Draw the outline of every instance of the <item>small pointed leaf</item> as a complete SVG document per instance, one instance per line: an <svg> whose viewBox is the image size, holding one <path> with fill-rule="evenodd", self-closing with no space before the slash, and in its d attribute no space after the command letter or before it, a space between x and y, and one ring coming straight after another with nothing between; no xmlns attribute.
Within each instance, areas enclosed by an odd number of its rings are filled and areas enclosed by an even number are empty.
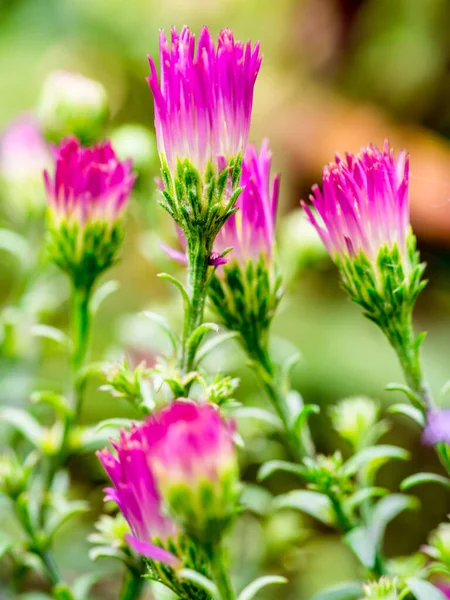
<svg viewBox="0 0 450 600"><path fill-rule="evenodd" d="M423 414L419 409L407 404L402 403L398 404L395 404L389 407L388 411L392 414L401 414L410 418L418 424L422 429L425 425L425 418Z"/></svg>
<svg viewBox="0 0 450 600"><path fill-rule="evenodd" d="M307 490L295 490L283 495L279 496L274 499L273 506L274 510L285 508L296 509L305 513L330 526L334 524L334 512L330 501L328 497L318 492Z"/></svg>
<svg viewBox="0 0 450 600"><path fill-rule="evenodd" d="M301 465L294 463L278 460L273 460L265 463L261 466L258 472L257 477L258 481L263 481L275 472L280 471L286 472L302 477L304 474L306 469Z"/></svg>
<svg viewBox="0 0 450 600"><path fill-rule="evenodd" d="M0 409L0 421L10 424L35 446L40 447L44 439L45 431L34 417L24 410L12 407L4 407Z"/></svg>
<svg viewBox="0 0 450 600"><path fill-rule="evenodd" d="M450 479L444 476L438 474L432 473L418 473L410 476L403 480L400 486L401 491L405 491L417 485L428 483L437 483L443 486L448 489L450 489Z"/></svg>
<svg viewBox="0 0 450 600"><path fill-rule="evenodd" d="M178 573L179 578L188 580L195 584L209 594L213 600L222 600L218 589L214 582L205 576L192 569L181 569Z"/></svg>
<svg viewBox="0 0 450 600"><path fill-rule="evenodd" d="M446 600L447 597L437 588L432 584L426 581L415 578L409 578L406 582L409 588L416 599L417 600Z"/></svg>
<svg viewBox="0 0 450 600"><path fill-rule="evenodd" d="M389 460L393 459L408 460L409 454L406 450L400 447L388 445L378 445L365 448L353 456L343 465L342 470L346 475L350 477L356 474L360 469L365 468L372 464L370 463L379 462L380 466Z"/></svg>
<svg viewBox="0 0 450 600"><path fill-rule="evenodd" d="M357 581L347 582L340 583L316 594L310 600L359 600L362 592L362 587L361 583Z"/></svg>
<svg viewBox="0 0 450 600"><path fill-rule="evenodd" d="M252 600L258 593L262 589L269 585L278 584L283 584L287 583L287 579L285 577L273 575L269 575L260 577L248 585L242 590L238 596L237 600Z"/></svg>

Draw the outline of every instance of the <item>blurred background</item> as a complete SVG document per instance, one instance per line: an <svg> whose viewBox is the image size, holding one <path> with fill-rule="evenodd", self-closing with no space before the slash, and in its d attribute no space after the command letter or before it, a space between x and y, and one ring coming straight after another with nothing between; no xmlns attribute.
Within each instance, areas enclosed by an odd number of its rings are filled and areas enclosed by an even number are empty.
<svg viewBox="0 0 450 600"><path fill-rule="evenodd" d="M319 404L323 411L310 422L320 452L349 451L331 429L327 406L347 396L366 395L375 398L383 409L400 398L384 391L385 384L402 379L393 353L378 331L340 291L337 273L299 212L299 199L307 199L311 185L320 179L322 167L338 153L353 152L371 142L381 145L388 137L395 149L406 148L411 152L411 216L430 283L420 297L416 311L417 328L429 331L422 351L432 390L437 394L449 376L450 320L450 5L448 0L166 0L0 0L0 129L7 132L13 120L36 111L44 79L53 69L72 69L103 83L111 101L111 135L119 152L133 155L139 176L129 216L122 263L106 275L120 283L119 289L107 299L96 317L93 354L96 359L121 357L124 349L137 361L145 357L150 363L166 342L138 313L147 308L164 313L177 327L181 319L181 305L166 284L155 277L159 271L179 272L160 249L160 241L174 242L172 226L157 204L153 181L159 167L153 135L153 101L145 79L148 73L146 54L157 55L158 29L187 24L196 32L205 23L216 33L225 26L232 28L238 39L261 40L264 62L256 85L251 141L259 144L264 137L269 137L275 170L283 173L279 218L279 254L287 291L275 324L274 348L281 359L299 348L303 359L294 373L294 384L306 401ZM33 275L0 248L0 299L2 311L2 340L0 360L0 403L27 407L30 392L45 385L63 389L66 360L51 342L30 340L30 325L39 322L67 328L67 281L46 263L42 251L44 224L41 177L27 179L26 188L3 185L0 209L1 226L25 235L35 255L24 259L38 262ZM355 560L334 533L297 513L285 512L265 518L251 510L242 516L233 538L236 582L239 588L260 572L288 574L290 582L286 589L265 592L266 596L305 600L328 583L355 578L359 570ZM69 465L78 496L91 500L93 510L58 538L58 558L69 573L79 573L89 564L85 539L102 508L103 473L94 458L82 456ZM385 550L388 557L412 552L425 542L427 532L445 517L450 508L448 494L426 487L417 489L422 505L417 513L406 513L389 527ZM392 425L384 440L410 449L411 463L386 465L379 476L394 491L403 477L416 470L440 470L432 452L421 446L419 431L402 417L390 417ZM285 457L285 450L271 432L249 423L241 428L248 445L242 452L243 478L253 484L258 465L267 458ZM238 399L253 404L266 402L241 356L231 344L211 365L242 377ZM92 385L82 418L87 423L118 416L133 416L128 407ZM113 600L118 583L113 565L101 560L95 567L109 576L95 588L94 598ZM276 494L299 485L285 475L269 480L269 492ZM8 507L0 503L0 530L8 518ZM266 497L261 489L256 494L263 505ZM0 579L9 572L0 562ZM38 584L24 581L24 588Z"/></svg>

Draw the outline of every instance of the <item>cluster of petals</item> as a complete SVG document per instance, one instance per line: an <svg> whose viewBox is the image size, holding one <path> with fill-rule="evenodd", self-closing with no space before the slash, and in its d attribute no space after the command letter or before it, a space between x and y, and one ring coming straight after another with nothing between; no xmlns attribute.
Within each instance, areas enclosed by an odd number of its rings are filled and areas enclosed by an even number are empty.
<svg viewBox="0 0 450 600"><path fill-rule="evenodd" d="M218 35L217 48L206 26L202 28L196 45L195 35L186 26L179 32L172 27L170 47L163 30L160 34L160 80L153 59L149 57L151 75L147 78L154 97L155 126L159 151L165 158L170 168L174 168L178 159L189 159L198 170L204 171L210 161L215 167L244 151L248 137L253 100L253 90L262 60L258 43L252 47L251 42L243 43L235 40L230 29L223 29Z"/></svg>
<svg viewBox="0 0 450 600"><path fill-rule="evenodd" d="M393 151L386 140L382 151L373 145L362 148L358 154L346 154L345 160L336 156L336 162L325 166L323 173L322 190L316 185L310 198L315 211L304 203L302 203L310 221L316 229L332 258L356 255L362 251L370 260L375 260L381 247L385 245L391 248L397 244L401 253L405 254L405 242L409 224L408 186L409 180L409 156L402 150L396 160Z"/></svg>
<svg viewBox="0 0 450 600"><path fill-rule="evenodd" d="M152 414L146 421L127 432L122 431L119 442L113 444L115 452L105 449L97 454L114 486L106 489L106 498L115 502L128 522L132 533L126 540L138 553L176 567L180 560L172 553L152 542L156 539L164 544L165 539L177 537L178 529L174 521L167 517L162 489L171 484L183 484L189 487L206 480L217 483L222 470L234 457L233 424L224 421L215 407L209 404L201 404L183 400L178 400Z"/></svg>
<svg viewBox="0 0 450 600"><path fill-rule="evenodd" d="M68 137L62 141L58 147L53 149L55 166L53 177L45 170L44 175L48 201L53 214L58 219L66 219L70 221L76 221L83 225L87 222L98 221L115 222L122 214L127 204L135 180L130 159L122 162L118 159L109 141L89 147L82 147L77 139L73 137Z"/></svg>

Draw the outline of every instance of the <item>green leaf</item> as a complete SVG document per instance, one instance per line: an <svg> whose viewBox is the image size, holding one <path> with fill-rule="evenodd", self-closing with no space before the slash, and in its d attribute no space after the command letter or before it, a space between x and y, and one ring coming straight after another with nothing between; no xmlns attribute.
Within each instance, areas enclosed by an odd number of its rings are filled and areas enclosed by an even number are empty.
<svg viewBox="0 0 450 600"><path fill-rule="evenodd" d="M359 490L350 496L345 502L345 506L348 511L352 512L358 508L362 503L370 499L377 497L381 497L389 494L389 490L385 488L379 487L367 487Z"/></svg>
<svg viewBox="0 0 450 600"><path fill-rule="evenodd" d="M11 256L15 257L23 268L30 266L31 258L33 255L31 248L28 242L24 237L13 231L5 229L0 229L0 250L8 252Z"/></svg>
<svg viewBox="0 0 450 600"><path fill-rule="evenodd" d="M419 409L407 404L401 403L389 406L388 411L392 414L401 414L410 418L415 422L422 428L425 427L425 418L423 414Z"/></svg>
<svg viewBox="0 0 450 600"><path fill-rule="evenodd" d="M0 559L11 549L14 547L14 543L12 538L8 535L4 533L1 533L0 542Z"/></svg>
<svg viewBox="0 0 450 600"><path fill-rule="evenodd" d="M417 485L428 483L437 483L444 486L445 488L450 489L450 479L444 476L433 473L418 473L408 477L401 482L400 487L403 492Z"/></svg>
<svg viewBox="0 0 450 600"><path fill-rule="evenodd" d="M306 404L300 411L295 419L293 429L295 434L299 436L306 424L309 416L313 414L320 414L320 407L315 404Z"/></svg>
<svg viewBox="0 0 450 600"><path fill-rule="evenodd" d="M178 340L177 335L166 320L160 315L152 311L144 311L143 315L157 325L166 333L171 343L173 350L176 351L178 346Z"/></svg>
<svg viewBox="0 0 450 600"><path fill-rule="evenodd" d="M287 508L299 510L330 526L335 522L333 509L330 501L328 497L318 492L307 490L295 490L275 498L273 504L274 509L280 509Z"/></svg>
<svg viewBox="0 0 450 600"><path fill-rule="evenodd" d="M72 584L72 590L75 600L89 600L89 593L92 586L104 576L102 573L89 573L79 576Z"/></svg>
<svg viewBox="0 0 450 600"><path fill-rule="evenodd" d="M166 280L175 285L182 295L184 303L185 311L190 305L189 296L185 288L181 282L171 275L166 273L161 273L157 275L160 278Z"/></svg>
<svg viewBox="0 0 450 600"><path fill-rule="evenodd" d="M246 483L242 486L243 488L239 500L239 505L246 510L260 516L266 516L269 514L273 500L273 495L265 488L254 484Z"/></svg>
<svg viewBox="0 0 450 600"><path fill-rule="evenodd" d="M411 591L417 600L446 600L446 596L432 584L426 581L415 578L409 578L406 582Z"/></svg>
<svg viewBox="0 0 450 600"><path fill-rule="evenodd" d="M361 597L362 589L361 583L357 581L351 582L342 582L316 594L310 600L356 600Z"/></svg>
<svg viewBox="0 0 450 600"><path fill-rule="evenodd" d="M96 429L99 432L105 429L113 429L117 430L122 428L126 429L130 429L135 421L130 419L124 418L112 418L104 420L97 424Z"/></svg>
<svg viewBox="0 0 450 600"><path fill-rule="evenodd" d="M237 600L252 600L256 596L259 591L269 585L278 584L283 584L287 583L287 579L285 577L273 575L269 575L267 576L263 576L258 578L245 587L239 594Z"/></svg>
<svg viewBox="0 0 450 600"><path fill-rule="evenodd" d="M193 331L189 338L187 343L188 349L188 355L192 356L196 353L198 348L204 337L210 330L216 333L219 331L219 327L214 323L203 323Z"/></svg>
<svg viewBox="0 0 450 600"><path fill-rule="evenodd" d="M36 324L31 327L30 331L31 335L37 337L47 339L55 342L61 345L65 349L70 351L72 348L72 341L64 332L57 328L50 326L42 324Z"/></svg>
<svg viewBox="0 0 450 600"><path fill-rule="evenodd" d="M90 309L92 314L95 315L98 311L101 305L107 298L118 290L120 286L119 282L115 280L110 280L101 285L98 289L95 290L90 301Z"/></svg>
<svg viewBox="0 0 450 600"><path fill-rule="evenodd" d="M49 406L60 416L64 419L73 415L72 409L68 406L66 398L60 394L49 390L39 391L33 392L30 398L30 401L35 404L41 403Z"/></svg>
<svg viewBox="0 0 450 600"><path fill-rule="evenodd" d="M255 419L263 422L268 424L281 431L283 428L282 422L278 416L264 409L256 407L238 407L233 411L233 415L238 419Z"/></svg>
<svg viewBox="0 0 450 600"><path fill-rule="evenodd" d="M198 351L196 360L196 364L198 364L202 361L213 351L218 347L228 341L232 339L239 337L238 332L231 331L220 334L213 337L207 341L200 347Z"/></svg>
<svg viewBox="0 0 450 600"><path fill-rule="evenodd" d="M304 466L298 464L285 461L277 460L273 460L265 463L261 466L258 472L257 477L258 481L263 481L275 472L280 471L286 472L303 477L306 470Z"/></svg>
<svg viewBox="0 0 450 600"><path fill-rule="evenodd" d="M27 412L21 409L10 407L0 408L0 420L11 425L17 430L36 447L41 447L45 435L45 431L34 417L33 417Z"/></svg>
<svg viewBox="0 0 450 600"><path fill-rule="evenodd" d="M378 445L365 448L350 458L342 467L342 472L349 477L353 476L363 468L369 467L372 463L376 463L380 466L391 459L408 460L410 455L406 450L400 447L388 445Z"/></svg>
<svg viewBox="0 0 450 600"><path fill-rule="evenodd" d="M85 513L89 511L89 504L82 500L68 501L61 497L60 497L50 503L54 509L45 526L45 531L50 541L55 534L56 534L57 530L73 517L80 514Z"/></svg>
<svg viewBox="0 0 450 600"><path fill-rule="evenodd" d="M361 561L367 568L371 569L375 566L376 554L380 549L386 527L392 520L402 512L407 509L417 508L418 502L416 498L399 494L393 494L380 500L373 510L366 526L362 526L352 530L344 538L346 542L352 549Z"/></svg>
<svg viewBox="0 0 450 600"><path fill-rule="evenodd" d="M420 403L420 399L418 397L407 385L399 383L390 383L384 388L388 391L399 391L404 393L413 404L417 406L418 403Z"/></svg>
<svg viewBox="0 0 450 600"><path fill-rule="evenodd" d="M179 578L188 580L195 584L209 594L213 600L221 600L221 596L217 587L214 582L205 576L192 569L181 569L178 573Z"/></svg>
<svg viewBox="0 0 450 600"><path fill-rule="evenodd" d="M100 558L112 558L125 562L127 558L123 551L114 548L110 546L97 546L89 550L88 554L91 561L95 561Z"/></svg>

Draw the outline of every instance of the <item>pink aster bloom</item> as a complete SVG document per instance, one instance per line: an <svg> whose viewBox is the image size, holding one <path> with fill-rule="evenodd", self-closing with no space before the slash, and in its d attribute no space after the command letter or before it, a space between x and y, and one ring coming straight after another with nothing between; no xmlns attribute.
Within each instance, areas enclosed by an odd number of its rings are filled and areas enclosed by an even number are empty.
<svg viewBox="0 0 450 600"><path fill-rule="evenodd" d="M116 503L130 526L132 534L126 537L127 543L137 552L154 560L163 562L175 567L179 562L178 558L171 553L152 542L156 537L163 543L168 537L176 534L176 525L162 513L161 500L154 474L150 465L151 440L147 436L147 428L134 426L130 433L122 431L119 443L114 444L116 455L105 449L96 453L111 480L114 488L106 488L106 500L111 500Z"/></svg>
<svg viewBox="0 0 450 600"><path fill-rule="evenodd" d="M42 171L50 164L50 154L49 149L43 137L36 119L31 114L25 114L11 122L3 134L0 141L0 173L3 178L10 180L25 180L31 177L42 177Z"/></svg>
<svg viewBox="0 0 450 600"><path fill-rule="evenodd" d="M189 159L198 170L204 171L210 161L216 168L224 159L227 163L231 158L244 151L247 142L252 108L254 86L260 67L262 58L259 51L259 42L252 47L251 42L243 43L235 40L230 29L223 29L218 35L217 48L206 26L201 29L196 49L195 37L186 26L179 33L172 27L170 48L163 30L160 34L160 62L161 70L159 82L153 58L149 57L151 73L148 81L154 97L155 124L159 151L165 158L170 168L174 169L177 159Z"/></svg>
<svg viewBox="0 0 450 600"><path fill-rule="evenodd" d="M44 176L49 205L54 216L57 220L66 219L70 221L77 221L84 225L88 222L103 221L114 223L122 214L127 204L135 178L132 172L131 160L120 162L108 141L89 147L82 147L76 138L70 137L62 141L54 151L55 169L53 179L46 170Z"/></svg>
<svg viewBox="0 0 450 600"><path fill-rule="evenodd" d="M161 561L176 567L180 560L171 553L155 544L153 540L157 539L164 543L167 538L177 536L178 529L174 522L167 517L167 487L180 484L193 491L196 485L208 481L219 487L223 475L233 466L236 459L233 437L235 425L224 422L216 408L211 405L178 400L155 412L140 427L134 426L130 433L122 431L119 443L115 444L116 456L107 449L97 453L114 486L106 489L106 498L115 502L129 523L132 533L126 540L138 552L154 560Z"/></svg>
<svg viewBox="0 0 450 600"><path fill-rule="evenodd" d="M262 254L270 258L272 254L275 238L275 226L279 192L280 179L278 175L272 180L270 176L271 162L272 157L269 149L267 139L262 144L259 154L255 146L249 144L246 148L243 161L240 185L243 189L236 203L238 211L231 216L220 231L215 242L215 250L219 253L229 247L233 247L232 255L240 262L250 259L256 259Z"/></svg>
<svg viewBox="0 0 450 600"><path fill-rule="evenodd" d="M409 156L402 150L396 160L387 140L382 151L373 145L362 148L358 154L346 154L345 161L337 155L336 162L324 167L322 192L316 184L310 197L316 213L302 203L310 221L316 229L332 258L356 255L362 251L370 260L375 260L381 247L386 245L391 249L396 243L402 256L406 255L406 236L409 226L408 182L409 178Z"/></svg>

